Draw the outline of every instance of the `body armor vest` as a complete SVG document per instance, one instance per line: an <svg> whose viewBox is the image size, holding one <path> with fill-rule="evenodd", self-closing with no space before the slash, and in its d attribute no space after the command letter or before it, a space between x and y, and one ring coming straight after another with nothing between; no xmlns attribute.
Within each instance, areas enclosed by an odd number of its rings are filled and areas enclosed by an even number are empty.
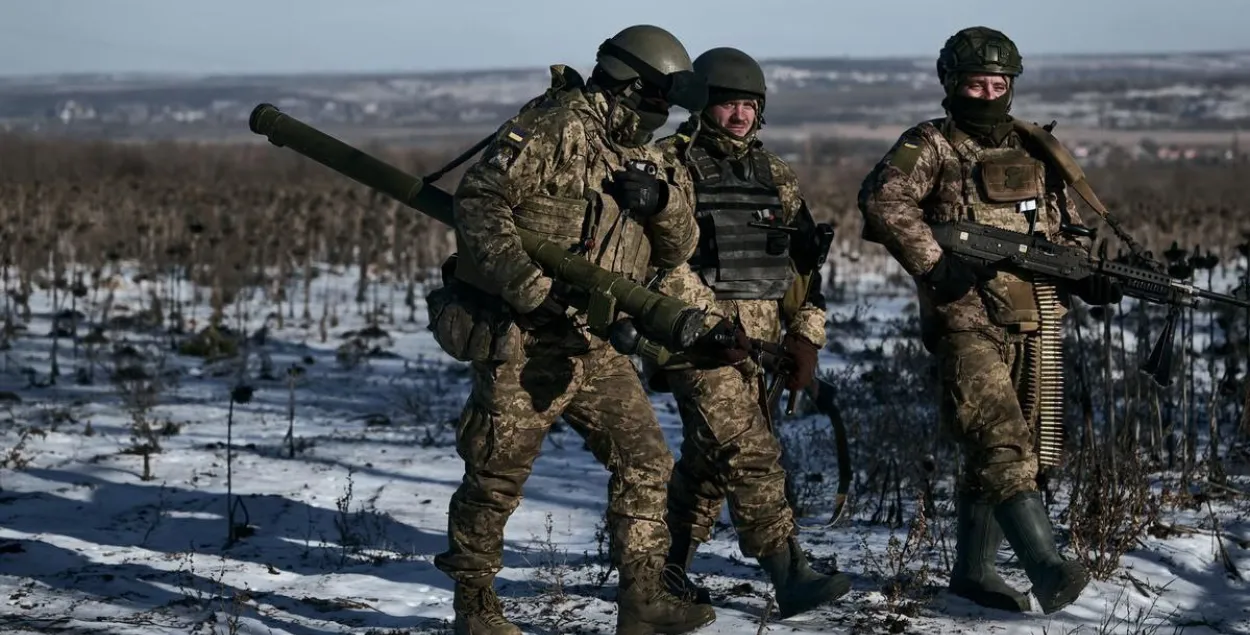
<svg viewBox="0 0 1250 635"><path fill-rule="evenodd" d="M690 171L695 182L696 216L700 232L699 244L690 262L692 268L715 293L717 300L777 300L782 298L793 282L794 275L788 248L772 254L768 248L768 229L749 226L755 222L782 221L783 205L767 157L754 148L743 159L713 158L704 147L696 145L690 148Z"/></svg>

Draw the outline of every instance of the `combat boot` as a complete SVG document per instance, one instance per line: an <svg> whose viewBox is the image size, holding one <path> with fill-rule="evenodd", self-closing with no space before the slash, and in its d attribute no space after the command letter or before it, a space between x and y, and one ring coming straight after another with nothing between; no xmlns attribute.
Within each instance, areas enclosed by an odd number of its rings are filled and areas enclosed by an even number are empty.
<svg viewBox="0 0 1250 635"><path fill-rule="evenodd" d="M1033 585L1032 591L1045 614L1053 613L1073 603L1090 581L1089 573L1079 562L1064 560L1059 553L1054 540L1053 529L1039 492L1024 492L996 506L994 513L1009 543L1016 554Z"/></svg>
<svg viewBox="0 0 1250 635"><path fill-rule="evenodd" d="M1002 530L994 516L994 507L990 504L979 502L970 494L961 494L957 500L957 527L956 556L949 586L950 592L984 607L1013 612L1023 612L1029 610L1030 604L1027 594L1015 590L1001 578L996 569L996 557L1004 536Z"/></svg>
<svg viewBox="0 0 1250 635"><path fill-rule="evenodd" d="M695 604L668 592L660 578L661 567L657 561L656 566L621 568L621 578L617 600L618 606L617 635L677 635L691 632L716 620L712 606Z"/></svg>
<svg viewBox="0 0 1250 635"><path fill-rule="evenodd" d="M521 629L505 619L502 612L502 605L492 585L488 584L482 587L472 587L457 583L455 587L453 606L455 612L454 631L455 635L522 635Z"/></svg>
<svg viewBox="0 0 1250 635"><path fill-rule="evenodd" d="M688 573L699 544L692 539L689 531L677 530L672 535L671 546L662 575L663 582L669 593L696 604L705 605L711 604L709 589L697 585L688 577Z"/></svg>
<svg viewBox="0 0 1250 635"><path fill-rule="evenodd" d="M842 597L850 591L851 583L849 576L842 573L827 575L820 574L811 568L795 537L791 536L779 552L757 559L761 566L770 576L775 592L779 618L783 619L802 613Z"/></svg>

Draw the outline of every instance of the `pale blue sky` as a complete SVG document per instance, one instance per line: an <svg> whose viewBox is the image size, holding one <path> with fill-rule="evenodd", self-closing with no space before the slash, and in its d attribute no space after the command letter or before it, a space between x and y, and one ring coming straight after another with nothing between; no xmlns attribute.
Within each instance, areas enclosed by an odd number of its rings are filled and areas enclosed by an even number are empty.
<svg viewBox="0 0 1250 635"><path fill-rule="evenodd" d="M1250 0L871 0L859 2L840 0L449 0L0 0L0 75L70 72L227 72L386 71L547 66L558 61L587 67L600 40L633 23L654 23L675 32L694 54L715 46L737 46L760 58L832 56L933 56L950 32L978 23L1004 30L1017 41L1025 56L1066 52L1135 52L1250 49Z"/></svg>

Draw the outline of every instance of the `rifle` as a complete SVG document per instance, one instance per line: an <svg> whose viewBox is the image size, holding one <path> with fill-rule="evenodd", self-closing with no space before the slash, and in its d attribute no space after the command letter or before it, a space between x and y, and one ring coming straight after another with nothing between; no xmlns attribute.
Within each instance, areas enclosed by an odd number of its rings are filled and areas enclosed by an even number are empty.
<svg viewBox="0 0 1250 635"><path fill-rule="evenodd" d="M1138 250L1128 262L1118 262L1103 255L1094 258L1082 248L1057 244L1039 235L1016 232L966 221L933 225L933 235L945 251L990 268L1021 271L1069 282L1079 281L1096 274L1109 276L1119 284L1125 296L1169 306L1167 321L1147 360L1139 369L1163 388L1171 385L1173 346L1177 321L1181 307L1191 306L1201 299L1225 305L1250 309L1250 301L1200 288L1164 273L1163 267ZM1094 231L1084 227L1065 225L1060 230L1074 235L1091 236Z"/></svg>

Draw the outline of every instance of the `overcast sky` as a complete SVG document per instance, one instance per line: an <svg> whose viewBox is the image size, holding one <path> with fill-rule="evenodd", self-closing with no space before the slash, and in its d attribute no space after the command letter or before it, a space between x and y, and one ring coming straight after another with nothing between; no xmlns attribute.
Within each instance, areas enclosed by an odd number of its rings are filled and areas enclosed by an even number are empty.
<svg viewBox="0 0 1250 635"><path fill-rule="evenodd" d="M342 71L384 71L532 67L561 62L588 67L600 40L633 23L652 23L673 31L694 55L714 46L736 46L760 58L835 56L934 56L947 36L962 27L981 24L1002 30L1015 39L1025 56L1068 52L1136 52L1250 49L1250 0L1049 0L1045 2L991 0L527 0L0 0L0 75L72 72L169 72L244 73Z"/></svg>

